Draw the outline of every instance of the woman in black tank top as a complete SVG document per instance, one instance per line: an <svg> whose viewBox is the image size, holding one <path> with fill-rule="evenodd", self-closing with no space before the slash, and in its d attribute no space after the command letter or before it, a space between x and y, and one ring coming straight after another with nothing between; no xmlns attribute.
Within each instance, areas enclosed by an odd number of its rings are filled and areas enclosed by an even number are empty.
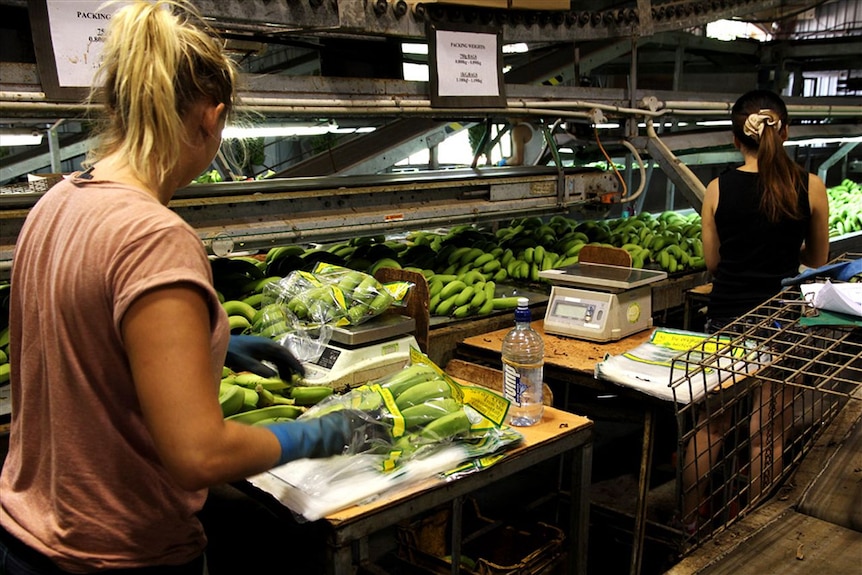
<svg viewBox="0 0 862 575"><path fill-rule="evenodd" d="M787 139L789 119L786 105L778 95L764 90L756 90L745 94L737 100L731 111L733 142L743 155L744 164L717 177L707 186L702 209L702 233L706 265L714 279L708 307L706 331L710 333L720 330L781 290L781 279L797 275L800 265L819 267L826 263L828 256L828 202L825 185L817 175L807 173L786 154L782 143ZM747 497L751 503L769 491L780 472L783 450L782 427L792 414L792 393L765 383L751 391L752 407L748 428L749 458ZM707 502L706 493L713 464L717 461L726 435L733 423L734 410L719 410L706 421L702 409L696 432L684 452L682 524L692 533L699 520L698 510ZM775 416L760 416L767 411Z"/></svg>

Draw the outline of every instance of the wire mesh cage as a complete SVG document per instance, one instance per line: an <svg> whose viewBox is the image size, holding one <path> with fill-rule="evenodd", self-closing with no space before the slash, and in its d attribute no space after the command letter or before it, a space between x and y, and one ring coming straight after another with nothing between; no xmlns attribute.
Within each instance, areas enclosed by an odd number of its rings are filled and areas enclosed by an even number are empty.
<svg viewBox="0 0 862 575"><path fill-rule="evenodd" d="M805 299L799 286L793 286L731 323L676 359L671 374L678 428L678 467L677 480L684 549L696 546L762 502L776 489L813 445L817 437L862 385L862 327L850 318L838 323L833 315L828 322ZM860 254L848 254L838 259L859 259Z"/></svg>

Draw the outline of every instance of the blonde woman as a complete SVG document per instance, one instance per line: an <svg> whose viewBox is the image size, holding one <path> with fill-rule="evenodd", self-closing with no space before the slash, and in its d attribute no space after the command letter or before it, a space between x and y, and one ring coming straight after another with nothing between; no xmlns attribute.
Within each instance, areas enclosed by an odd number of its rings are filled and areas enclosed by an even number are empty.
<svg viewBox="0 0 862 575"><path fill-rule="evenodd" d="M9 451L0 479L0 573L70 573L205 574L205 533L196 516L211 486L243 478L296 458L333 455L349 448L353 431L366 424L349 414L307 422L254 427L224 421L217 398L218 382L227 357L247 369L265 359L278 365L283 376L300 367L285 349L263 338L231 340L226 316L213 289L209 260L195 230L166 207L172 196L207 167L219 148L222 129L234 106L237 73L217 41L186 2L133 2L113 15L104 47L99 98L106 111L106 124L88 158L89 168L50 189L32 210L19 236L13 261L11 307L12 416Z"/></svg>
<svg viewBox="0 0 862 575"><path fill-rule="evenodd" d="M788 136L788 111L782 99L771 91L755 90L745 94L736 101L731 112L733 139L745 162L711 181L706 190L702 210L702 233L706 264L713 277L706 330L711 333L720 330L781 291L782 280L798 275L800 264L810 267L821 267L828 259L828 198L824 183L818 176L808 173L788 156L782 145ZM753 391L749 428L749 458L747 496L749 502L755 502L773 487L782 469L783 436L790 423L791 391L764 384ZM729 409L701 426L686 450L683 476L684 496L684 518L690 530L695 528L697 507L704 502L711 470L717 460L733 415Z"/></svg>

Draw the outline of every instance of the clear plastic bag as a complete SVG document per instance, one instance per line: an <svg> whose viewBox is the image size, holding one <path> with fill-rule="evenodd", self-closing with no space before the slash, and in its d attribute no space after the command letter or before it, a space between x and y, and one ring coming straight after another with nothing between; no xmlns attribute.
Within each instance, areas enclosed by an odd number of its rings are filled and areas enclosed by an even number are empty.
<svg viewBox="0 0 862 575"><path fill-rule="evenodd" d="M503 456L503 448L520 442L524 437L518 431L501 423L505 418L508 402L491 390L458 385L415 348L411 353L413 363L395 374L353 389L344 394L333 395L309 408L298 420L322 416L336 410L350 410L363 413L367 423L358 422L346 456L294 461L249 479L252 483L270 493L286 505L302 520L315 520L346 507L371 500L398 487L437 477L447 480L485 468Z"/></svg>
<svg viewBox="0 0 862 575"><path fill-rule="evenodd" d="M321 283L331 286L340 293L346 307L345 317L349 325L359 325L385 312L393 303L395 299L390 291L379 281L370 274L331 264L321 262L315 269L314 275Z"/></svg>

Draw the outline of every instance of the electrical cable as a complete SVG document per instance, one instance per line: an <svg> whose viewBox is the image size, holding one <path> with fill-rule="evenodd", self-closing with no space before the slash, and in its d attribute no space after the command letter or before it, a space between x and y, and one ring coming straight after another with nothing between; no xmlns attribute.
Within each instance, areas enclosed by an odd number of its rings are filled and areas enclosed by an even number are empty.
<svg viewBox="0 0 862 575"><path fill-rule="evenodd" d="M643 160L635 146L626 140L621 140L620 143L628 149L632 154L639 168L640 181L638 187L632 195L621 198L621 203L625 203L632 202L642 194L645 188L646 180L646 172Z"/></svg>
<svg viewBox="0 0 862 575"><path fill-rule="evenodd" d="M598 128L594 128L595 138L600 150L607 161L610 169L615 173L621 184L621 198L625 197L627 193L627 187L623 177L602 145L599 135Z"/></svg>

